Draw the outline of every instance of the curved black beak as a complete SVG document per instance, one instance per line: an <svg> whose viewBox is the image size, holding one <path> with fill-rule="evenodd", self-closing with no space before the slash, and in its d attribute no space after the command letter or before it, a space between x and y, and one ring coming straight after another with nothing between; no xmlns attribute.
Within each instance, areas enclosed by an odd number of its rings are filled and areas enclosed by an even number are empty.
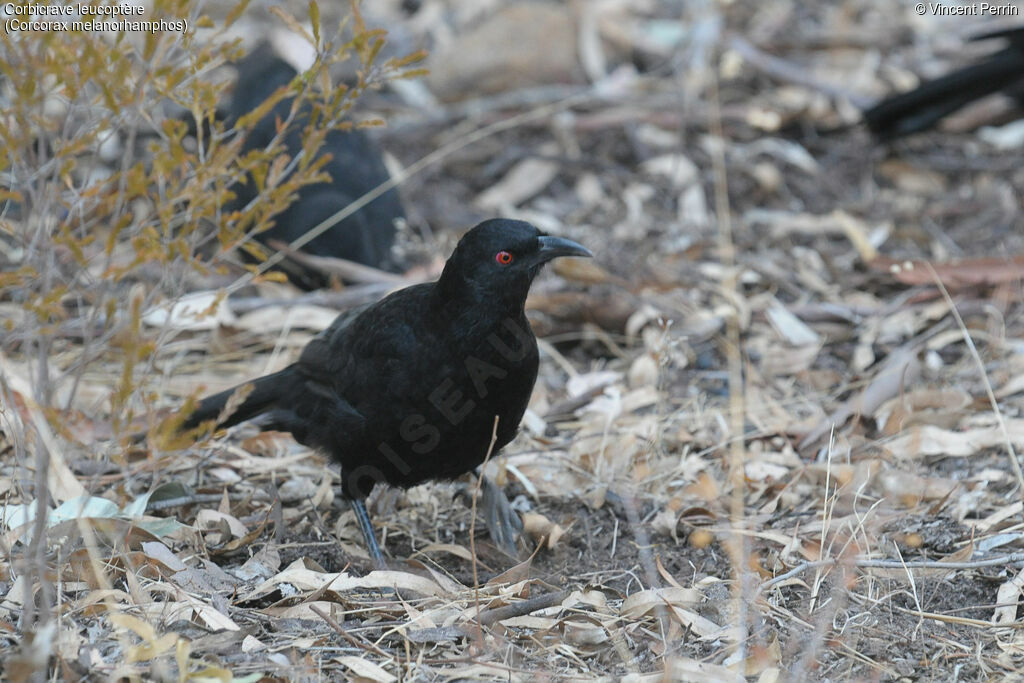
<svg viewBox="0 0 1024 683"><path fill-rule="evenodd" d="M545 235L537 238L540 246L535 259L535 263L544 263L558 257L568 256L587 257L593 257L593 254L586 248L576 242L564 238Z"/></svg>

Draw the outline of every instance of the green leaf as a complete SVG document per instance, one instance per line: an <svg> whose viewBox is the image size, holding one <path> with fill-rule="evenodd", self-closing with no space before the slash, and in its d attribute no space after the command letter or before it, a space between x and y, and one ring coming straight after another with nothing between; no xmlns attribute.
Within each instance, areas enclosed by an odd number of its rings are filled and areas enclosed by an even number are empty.
<svg viewBox="0 0 1024 683"><path fill-rule="evenodd" d="M314 47L319 48L321 39L320 34L320 14L318 5L315 0L310 0L309 5L309 14L313 32L314 41Z"/></svg>

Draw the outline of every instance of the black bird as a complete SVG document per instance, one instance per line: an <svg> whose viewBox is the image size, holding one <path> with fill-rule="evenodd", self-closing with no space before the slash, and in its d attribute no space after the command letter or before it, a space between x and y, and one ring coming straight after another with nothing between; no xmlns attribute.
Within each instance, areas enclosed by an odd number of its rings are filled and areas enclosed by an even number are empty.
<svg viewBox="0 0 1024 683"><path fill-rule="evenodd" d="M319 154L331 154L331 159L323 168L332 181L303 186L290 206L275 217L275 225L255 237L266 245L272 240L290 243L389 178L380 149L362 130L328 132ZM406 217L399 194L393 188L303 246L302 251L313 255L341 258L376 267L388 267L390 251L395 235L395 220ZM224 115L229 125L255 109L280 88L289 85L298 72L277 55L269 44L264 43L237 64L238 76L231 102ZM293 98L285 98L274 106L247 134L242 146L242 153L266 147L276 136L278 123L288 120ZM286 152L294 157L302 148L304 128L308 125L312 107L307 104L301 108L291 122L282 140ZM316 289L329 283L325 276L286 259L281 268L293 283L305 289ZM225 207L230 211L241 209L258 196L255 184L250 179L231 188L236 198Z"/></svg>
<svg viewBox="0 0 1024 683"><path fill-rule="evenodd" d="M998 92L1003 92L1024 105L1024 26L987 33L975 37L971 40L1002 38L1007 40L1008 45L980 61L925 83L913 90L887 98L864 112L863 118L870 130L881 139L891 139L926 130L936 124L939 120L974 101Z"/></svg>
<svg viewBox="0 0 1024 683"><path fill-rule="evenodd" d="M231 415L220 417L231 396L245 385L205 398L184 423L186 429L214 419L224 428L260 416L260 428L290 432L299 443L324 451L341 464L341 493L352 505L372 558L383 567L383 558L363 501L377 483L408 487L430 480L453 479L482 464L489 450L495 453L514 438L532 392L538 371L538 348L524 309L529 287L544 263L561 256L592 256L586 248L571 240L545 235L529 223L495 218L479 224L463 236L436 282L407 287L364 309L343 314L304 348L297 362L280 371L251 381L251 391Z"/></svg>

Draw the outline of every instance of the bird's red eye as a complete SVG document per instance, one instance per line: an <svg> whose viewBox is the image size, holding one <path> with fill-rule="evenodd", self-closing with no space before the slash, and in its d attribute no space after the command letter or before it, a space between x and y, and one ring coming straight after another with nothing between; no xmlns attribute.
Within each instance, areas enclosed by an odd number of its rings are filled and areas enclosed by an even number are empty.
<svg viewBox="0 0 1024 683"><path fill-rule="evenodd" d="M504 265L509 265L514 259L511 253L507 251L501 251L496 254L495 259L499 264Z"/></svg>

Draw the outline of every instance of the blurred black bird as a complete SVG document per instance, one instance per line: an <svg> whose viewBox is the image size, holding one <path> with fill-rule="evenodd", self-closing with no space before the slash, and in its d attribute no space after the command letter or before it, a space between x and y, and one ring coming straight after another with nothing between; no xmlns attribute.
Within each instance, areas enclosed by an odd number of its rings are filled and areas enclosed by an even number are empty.
<svg viewBox="0 0 1024 683"><path fill-rule="evenodd" d="M329 132L319 153L332 156L323 169L331 178L330 182L307 185L300 189L295 200L275 218L275 226L255 237L266 245L273 240L290 243L389 178L380 149L362 130ZM374 267L389 269L389 255L395 236L395 221L406 216L399 194L392 188L302 247L302 251L314 255L346 259ZM292 82L298 72L280 57L268 43L263 43L237 64L238 76L231 102L223 116L231 127L243 116L254 110L276 91ZM247 134L241 152L266 148L276 135L278 123L288 119L293 99L285 98L274 106ZM328 277L286 258L280 268L294 284L305 289L315 289L328 285ZM312 107L307 105L300 108L283 137L283 145L288 154L294 156L302 150L303 130L308 125ZM240 209L256 198L258 190L250 179L231 188L236 197L225 208L230 211Z"/></svg>
<svg viewBox="0 0 1024 683"><path fill-rule="evenodd" d="M1009 95L1024 105L1024 26L987 33L975 37L971 40L1004 38L1008 43L1004 48L975 63L925 83L913 90L887 98L864 112L863 117L866 124L877 137L887 140L927 130L944 117L974 101L999 92Z"/></svg>
<svg viewBox="0 0 1024 683"><path fill-rule="evenodd" d="M497 219L478 224L461 239L436 282L407 287L366 308L344 313L307 345L295 363L280 371L204 399L183 425L191 429L211 419L223 428L258 417L261 429L289 431L298 442L325 452L341 464L342 496L351 502L370 553L379 566L385 564L363 501L378 482L407 488L429 480L454 479L478 466L514 438L531 395L538 372L538 346L524 310L529 287L544 263L561 256L592 256L586 248L570 240L545 235L527 222ZM239 390L250 391L230 415L222 415L232 396Z"/></svg>

